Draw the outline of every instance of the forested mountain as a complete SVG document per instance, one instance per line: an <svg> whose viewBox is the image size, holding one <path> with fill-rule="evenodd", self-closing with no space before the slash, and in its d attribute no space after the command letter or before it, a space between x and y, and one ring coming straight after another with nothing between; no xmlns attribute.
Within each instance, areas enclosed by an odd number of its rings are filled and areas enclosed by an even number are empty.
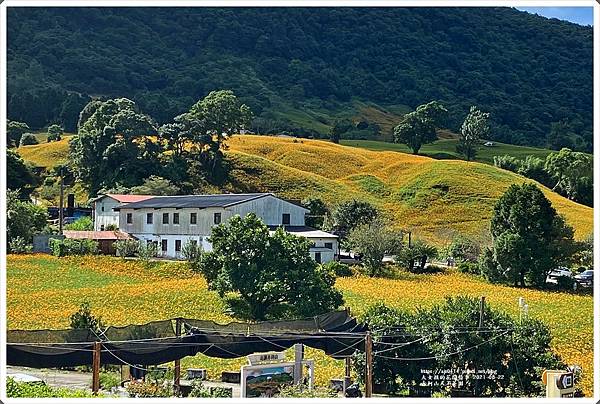
<svg viewBox="0 0 600 404"><path fill-rule="evenodd" d="M79 111L91 97L129 97L160 122L167 122L212 90L232 89L266 125L287 124L298 127L307 124L296 119L294 111L311 110L331 111L325 116L334 117L356 101L369 102L382 107L402 105L411 108L431 100L441 100L450 110L449 128L456 130L472 104L492 113L495 139L516 144L545 145L552 123L563 121L577 149L592 150L592 28L540 17L505 8L101 8L9 8L8 13L8 119L24 121L34 128L61 121L69 131L74 129ZM330 118L321 118L321 129L333 124ZM282 118L281 111L292 111Z"/></svg>

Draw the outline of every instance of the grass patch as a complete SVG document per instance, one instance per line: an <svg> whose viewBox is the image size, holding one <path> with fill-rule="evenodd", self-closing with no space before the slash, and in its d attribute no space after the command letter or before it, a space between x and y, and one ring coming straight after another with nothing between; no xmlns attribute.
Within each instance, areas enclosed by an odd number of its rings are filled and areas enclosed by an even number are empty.
<svg viewBox="0 0 600 404"><path fill-rule="evenodd" d="M15 256L7 256L7 309L8 329L68 328L70 314L77 310L82 300L89 300L94 313L101 316L104 322L111 325L139 324L178 316L212 320L225 323L234 319L224 313L225 307L214 291L209 291L203 278L189 273L183 263L158 263L148 270L136 262L107 257L80 257L68 260L42 255ZM441 302L445 296L463 294L474 296L486 296L489 304L514 316L518 315L518 298L523 295L528 303L530 316L543 320L553 331L553 347L568 364L579 363L584 370L582 387L589 396L592 391L593 369L593 296L531 290L489 284L473 277L454 272L444 274L399 276L395 279L374 279L361 276L337 279L337 287L343 292L346 302L354 314L361 314L372 304L381 301L393 306L411 310L419 305L428 306ZM247 359L225 360L198 355L182 360L182 367L202 367L208 369L209 378L218 378L223 370L238 370ZM343 361L336 361L313 349L307 349L306 357L315 359L317 385L326 386L330 378L343 376ZM30 268L29 287L23 287L23 270ZM64 284L93 286L65 290ZM57 284L57 270L62 280ZM290 350L287 354L290 359L294 356ZM74 265L80 270L69 270Z"/></svg>

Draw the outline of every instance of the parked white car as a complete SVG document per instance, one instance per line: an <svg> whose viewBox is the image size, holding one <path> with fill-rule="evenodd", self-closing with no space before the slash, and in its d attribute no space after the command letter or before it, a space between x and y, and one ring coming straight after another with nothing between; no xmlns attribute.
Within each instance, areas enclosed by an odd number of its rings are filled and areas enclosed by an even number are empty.
<svg viewBox="0 0 600 404"><path fill-rule="evenodd" d="M556 284L558 282L558 278L561 277L573 278L573 275L571 271L567 268L563 267L561 267L551 270L546 279L546 283L552 283Z"/></svg>

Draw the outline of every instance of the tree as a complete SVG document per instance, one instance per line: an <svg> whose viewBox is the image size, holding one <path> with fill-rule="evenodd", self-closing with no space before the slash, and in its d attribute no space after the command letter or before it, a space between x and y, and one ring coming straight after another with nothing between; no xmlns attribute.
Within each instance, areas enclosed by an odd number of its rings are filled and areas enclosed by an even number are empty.
<svg viewBox="0 0 600 404"><path fill-rule="evenodd" d="M334 143L338 144L343 134L351 130L353 127L352 121L345 119L339 119L335 121L333 126L330 131L330 140Z"/></svg>
<svg viewBox="0 0 600 404"><path fill-rule="evenodd" d="M247 105L241 103L231 90L211 91L204 99L195 104L190 110L190 114L204 124L205 129L208 134L215 138L219 147L223 144L223 140L245 128L249 127L252 117L252 113L250 109Z"/></svg>
<svg viewBox="0 0 600 404"><path fill-rule="evenodd" d="M334 208L330 215L327 216L325 220L324 227L326 230L330 231L339 236L340 241L344 241L352 229L362 224L370 223L378 214L377 209L367 201L352 200L343 202Z"/></svg>
<svg viewBox="0 0 600 404"><path fill-rule="evenodd" d="M556 182L552 190L558 189L563 191L570 200L575 200L579 193L579 184L582 178L590 174L592 167L592 162L589 156L584 153L578 152L574 152L567 148L563 148L558 152L551 153L546 157L545 170Z"/></svg>
<svg viewBox="0 0 600 404"><path fill-rule="evenodd" d="M48 142L61 140L61 137L63 133L63 129L60 125L56 124L55 124L48 126L47 133L48 133L47 140Z"/></svg>
<svg viewBox="0 0 600 404"><path fill-rule="evenodd" d="M501 278L506 282L521 286L532 285L539 287L543 287L549 271L557 266L567 263L575 251L575 244L573 238L573 229L565 223L539 188L532 183L520 185L512 184L495 205L491 224L494 258L502 274Z"/></svg>
<svg viewBox="0 0 600 404"><path fill-rule="evenodd" d="M244 219L237 215L212 229L210 240L213 250L202 254L199 265L200 270L205 277L211 290L215 290L222 296L229 292L237 293L241 301L246 307L251 318L262 321L276 310L284 308L291 314L298 316L313 316L338 307L343 301L341 293L334 288L335 276L314 261L309 254L310 244L309 240L289 234L280 227L271 235L267 226L254 214L250 213Z"/></svg>
<svg viewBox="0 0 600 404"><path fill-rule="evenodd" d="M81 113L77 133L70 142L69 154L70 164L77 179L85 184L93 196L102 188L109 188L120 184L126 186L136 185L160 168L158 157L160 150L159 143L150 137L157 133L155 124L150 117L139 112L135 103L125 98L103 101L94 101L88 104Z"/></svg>
<svg viewBox="0 0 600 404"><path fill-rule="evenodd" d="M383 259L385 255L393 255L400 251L402 247L402 233L393 229L381 219L377 218L367 224L362 224L354 228L350 233L348 239L348 244L353 251L361 254L363 263L369 276L380 276L383 266Z"/></svg>
<svg viewBox="0 0 600 404"><path fill-rule="evenodd" d="M458 262L477 262L481 252L481 244L475 241L464 236L459 236L454 238L448 249L448 253Z"/></svg>
<svg viewBox="0 0 600 404"><path fill-rule="evenodd" d="M465 157L468 162L475 158L477 151L477 146L480 140L486 138L489 134L490 130L489 123L488 124L490 114L482 112L476 107L472 106L469 113L465 119L461 127L461 135L458 143L456 147L457 152Z"/></svg>
<svg viewBox="0 0 600 404"><path fill-rule="evenodd" d="M130 190L131 194L164 196L177 195L179 192L179 188L174 184L168 180L164 178L154 175L152 175L145 179L142 185L132 187Z"/></svg>
<svg viewBox="0 0 600 404"><path fill-rule="evenodd" d="M30 133L25 133L21 136L20 141L20 146L36 145L40 143L39 142L34 134Z"/></svg>
<svg viewBox="0 0 600 404"><path fill-rule="evenodd" d="M32 243L32 239L34 234L41 231L47 224L48 214L46 209L26 201L19 200L19 196L17 192L9 189L7 192L7 243L13 241L16 237L20 237L25 240L28 244Z"/></svg>
<svg viewBox="0 0 600 404"><path fill-rule="evenodd" d="M8 120L7 125L7 143L8 147L17 147L20 145L21 137L22 135L30 130L30 127L26 123Z"/></svg>
<svg viewBox="0 0 600 404"><path fill-rule="evenodd" d="M394 128L394 142L405 144L411 148L414 154L418 154L422 145L433 142L437 139L436 129L443 121L447 111L445 107L440 103L435 101L420 106L416 110L405 115L401 123Z"/></svg>
<svg viewBox="0 0 600 404"><path fill-rule="evenodd" d="M39 181L35 176L30 166L25 163L18 153L12 150L8 149L6 154L7 158L7 188L17 191L19 195L18 196L23 199L27 199Z"/></svg>
<svg viewBox="0 0 600 404"><path fill-rule="evenodd" d="M423 271L428 260L438 257L438 251L436 247L421 240L417 240L410 246L404 246L395 257L395 261L411 272L416 272L415 267L417 264L419 271Z"/></svg>
<svg viewBox="0 0 600 404"><path fill-rule="evenodd" d="M328 208L324 201L319 198L314 197L310 197L302 200L302 206L309 210L309 213L305 215L305 219L306 225L311 227L318 228L322 227L326 216L329 212Z"/></svg>
<svg viewBox="0 0 600 404"><path fill-rule="evenodd" d="M538 396L543 394L543 385L539 382L544 369L566 369L566 365L553 351L551 346L552 336L547 326L537 319L525 319L517 321L501 311L493 309L488 305L484 305L483 316L486 326L479 331L479 300L471 296L446 297L444 302L429 308L420 307L413 311L391 308L380 303L367 309L361 320L374 329L373 350L381 353L374 356L373 367L374 383L384 385L393 396L407 389L410 395L424 380L423 369L432 370L432 377L437 370L454 369L458 372L491 369L503 378L466 379L462 387L447 387L439 383L432 383L428 390L431 395L444 392L454 396L490 397L517 396ZM364 374L364 353L355 357L355 371L361 381ZM406 358L428 358L417 360L411 360Z"/></svg>
<svg viewBox="0 0 600 404"><path fill-rule="evenodd" d="M87 329L91 330L96 333L100 332L103 326L102 323L101 318L93 315L91 309L89 301L84 301L80 306L79 310L70 316L70 328L75 330L76 329Z"/></svg>

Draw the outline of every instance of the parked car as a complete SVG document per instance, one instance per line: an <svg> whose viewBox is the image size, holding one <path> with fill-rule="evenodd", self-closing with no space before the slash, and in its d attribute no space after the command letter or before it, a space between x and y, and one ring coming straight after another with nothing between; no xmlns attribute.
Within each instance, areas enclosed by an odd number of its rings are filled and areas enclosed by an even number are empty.
<svg viewBox="0 0 600 404"><path fill-rule="evenodd" d="M546 279L546 283L554 283L554 284L558 283L558 278L561 277L573 278L573 275L571 271L567 268L563 267L559 267L550 271Z"/></svg>
<svg viewBox="0 0 600 404"><path fill-rule="evenodd" d="M575 276L574 279L582 286L592 287L593 285L593 270L589 269Z"/></svg>

